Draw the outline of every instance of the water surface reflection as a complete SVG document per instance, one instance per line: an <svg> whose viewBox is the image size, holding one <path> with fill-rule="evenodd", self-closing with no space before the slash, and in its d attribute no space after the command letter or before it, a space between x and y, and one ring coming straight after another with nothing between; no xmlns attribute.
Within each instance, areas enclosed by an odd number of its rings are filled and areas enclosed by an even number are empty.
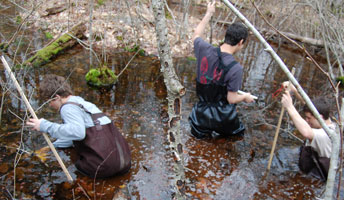
<svg viewBox="0 0 344 200"><path fill-rule="evenodd" d="M103 180L95 180L79 175L72 163L74 154L72 150L59 150L60 154L76 181L86 189L88 197L78 188L65 183L66 179L53 156L49 154L45 163L29 153L46 145L39 133L24 129L18 132L23 122L11 113L16 113L22 118L25 110L14 94L4 93L6 102L4 109L0 141L1 161L1 185L4 196L15 193L17 198L56 199L112 199L114 194L121 194L131 199L172 199L173 189L171 183L173 164L166 138L167 109L166 92L156 57L136 57L129 68L119 77L119 81L111 91L101 92L93 89L85 83L84 77L88 69L88 53L80 47L76 47L46 66L29 70L17 75L23 78L25 90L29 92L32 105L37 108L43 103L34 90L44 74L53 73L68 77L75 93L96 104L113 119L128 140L131 148L133 157L132 168L126 175ZM280 110L279 100L270 96L287 78L266 52L260 44L251 40L244 51L237 56L245 67L243 86L242 90L249 91L260 98L255 104L239 104L238 109L246 128L245 136L240 137L200 140L191 137L187 119L193 105L197 100L195 92L195 62L182 58L175 60L175 67L182 83L186 88L186 95L182 97L182 111L181 132L183 136L186 170L186 196L191 199L314 199L323 192L324 185L311 177L300 174L297 166L298 148L301 143L287 133L293 131L286 118L283 124L271 170L268 175L265 171ZM321 93L329 95L328 85L324 75L317 70L301 55L282 49L278 53L289 66L297 66L296 76L305 90L311 96ZM126 53L114 53L109 56L108 64L118 74L133 55ZM46 106L37 111L38 115L57 122L59 117ZM23 150L20 158L16 148L20 145ZM7 78L2 70L1 78L6 82ZM18 161L14 167L14 161Z"/></svg>

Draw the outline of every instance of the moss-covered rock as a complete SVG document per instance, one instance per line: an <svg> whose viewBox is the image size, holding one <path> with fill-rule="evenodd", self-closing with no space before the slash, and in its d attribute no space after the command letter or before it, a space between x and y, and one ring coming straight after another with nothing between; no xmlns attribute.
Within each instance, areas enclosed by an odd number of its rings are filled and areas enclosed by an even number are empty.
<svg viewBox="0 0 344 200"><path fill-rule="evenodd" d="M103 67L94 68L90 70L89 71L85 76L85 78L87 82L89 85L101 88L102 87L111 87L116 83L118 78L111 69L110 69L106 66L101 66Z"/></svg>

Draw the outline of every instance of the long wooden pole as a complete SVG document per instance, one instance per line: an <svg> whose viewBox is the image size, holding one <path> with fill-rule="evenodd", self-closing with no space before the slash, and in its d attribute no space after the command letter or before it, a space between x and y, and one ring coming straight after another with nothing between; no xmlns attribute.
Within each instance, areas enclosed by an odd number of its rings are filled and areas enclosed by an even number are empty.
<svg viewBox="0 0 344 200"><path fill-rule="evenodd" d="M276 130L273 143L271 151L269 160L267 169L270 170L271 165L274 153L275 148L277 143L278 135L279 137L279 132L281 124L285 110L285 109L282 105L282 107ZM293 66L291 74L294 75L295 71L295 69ZM289 80L289 83L287 89L289 92L291 83Z"/></svg>
<svg viewBox="0 0 344 200"><path fill-rule="evenodd" d="M16 87L27 108L30 112L34 119L38 119L28 100L22 90L7 62L4 57L5 56L1 56L1 59L5 67ZM73 181L73 179L69 173L62 160L58 154L54 146L50 140L47 134L43 132L44 133L42 133L47 143L57 160L67 177L68 181Z"/></svg>
<svg viewBox="0 0 344 200"><path fill-rule="evenodd" d="M310 99L298 82L291 74L288 68L281 59L272 48L250 22L227 0L222 0L222 2L234 12L247 26L253 33L266 49L265 50L270 53L272 57L280 67L287 76L291 82L296 88L299 93L304 100L311 111L313 115L319 122L322 127L330 137L332 142L332 148L330 166L327 180L326 185L325 195L325 199L332 199L334 188L334 184L336 179L336 175L337 169L340 144L339 134L336 134L336 132L330 129L322 118Z"/></svg>

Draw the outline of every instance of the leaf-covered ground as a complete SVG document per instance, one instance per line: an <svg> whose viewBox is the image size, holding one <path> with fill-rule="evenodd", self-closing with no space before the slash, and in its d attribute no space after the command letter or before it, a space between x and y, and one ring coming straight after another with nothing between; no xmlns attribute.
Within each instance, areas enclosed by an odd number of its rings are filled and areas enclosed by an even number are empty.
<svg viewBox="0 0 344 200"><path fill-rule="evenodd" d="M148 54L152 54L157 55L157 44L156 40L154 18L151 6L148 1L95 1L92 7L87 0L71 1L70 5L65 2L67 1L52 0L37 4L37 8L29 19L30 27L41 30L46 35L57 37L78 23L84 23L88 26L85 34L88 39L91 34L93 39L93 48L110 50L122 48L127 50L138 46L143 49ZM192 44L191 37L194 29L200 21L199 17L194 17L186 14L187 22L183 24L183 15L181 5L176 5L172 3L170 8L166 9L166 14L167 24L169 31L168 35L173 56L178 57L192 55ZM27 8L26 12L21 13L23 19L31 10L32 3ZM89 45L89 39L84 40Z"/></svg>

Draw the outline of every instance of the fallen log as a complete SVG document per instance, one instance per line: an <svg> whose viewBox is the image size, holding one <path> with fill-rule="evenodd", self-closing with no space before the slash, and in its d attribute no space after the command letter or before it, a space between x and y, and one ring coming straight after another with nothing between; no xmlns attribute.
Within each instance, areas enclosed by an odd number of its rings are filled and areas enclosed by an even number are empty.
<svg viewBox="0 0 344 200"><path fill-rule="evenodd" d="M58 55L77 44L77 40L73 38L77 38L80 39L84 38L84 33L86 30L86 26L82 23L80 23L72 28L70 31L64 34L51 42L50 43L50 44L45 47L41 49L33 56L26 61L24 63L25 66L30 66L37 67L45 64L49 62Z"/></svg>
<svg viewBox="0 0 344 200"><path fill-rule="evenodd" d="M324 44L322 40L320 40L312 38L302 36L291 33L285 32L280 32L283 34L296 41L298 41L307 44L319 47L324 47ZM270 31L266 30L262 29L264 30L260 30L261 33L265 35L275 36L279 36L277 35L279 34L273 31Z"/></svg>
<svg viewBox="0 0 344 200"><path fill-rule="evenodd" d="M319 47L324 47L324 44L322 40L320 40L303 36L302 36L295 34L287 32L280 32L282 33L290 38L294 40L302 43ZM263 35L272 36L278 36L278 33L275 32L271 30L261 29L257 30ZM222 24L228 25L232 23L224 21L223 21L217 21L217 23Z"/></svg>
<svg viewBox="0 0 344 200"><path fill-rule="evenodd" d="M49 8L44 11L47 12L43 15L41 16L45 17L53 15L55 15L64 11L68 8L68 5L66 4L65 4L58 6Z"/></svg>

